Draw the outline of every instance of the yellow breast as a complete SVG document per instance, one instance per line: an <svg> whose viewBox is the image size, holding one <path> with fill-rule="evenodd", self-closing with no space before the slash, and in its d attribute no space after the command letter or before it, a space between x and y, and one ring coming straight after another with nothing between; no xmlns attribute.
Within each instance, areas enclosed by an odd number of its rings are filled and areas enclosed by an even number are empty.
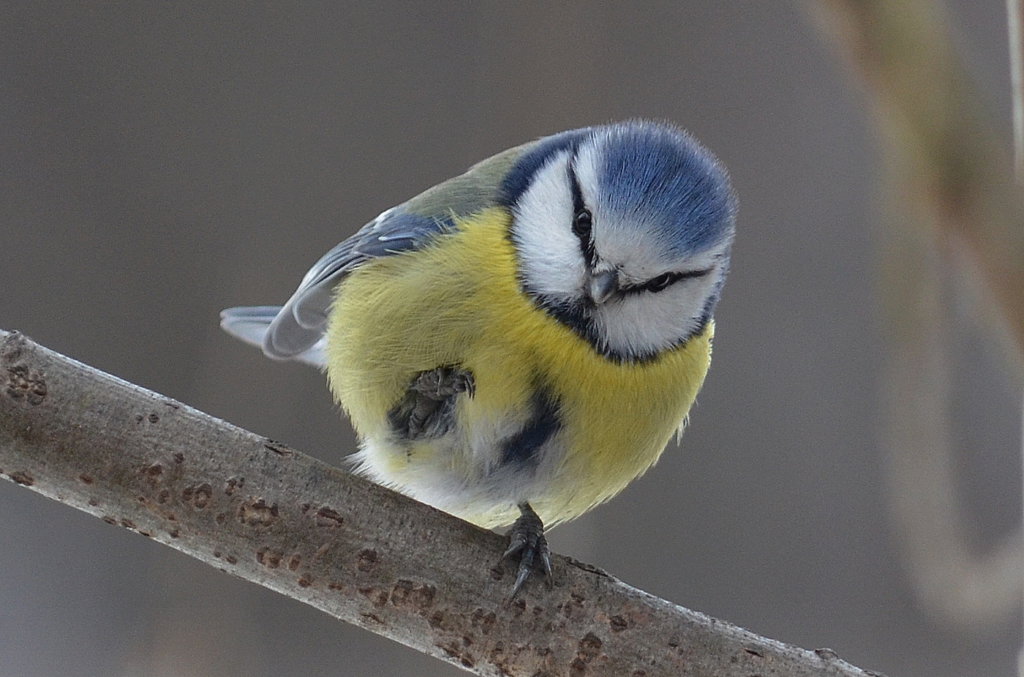
<svg viewBox="0 0 1024 677"><path fill-rule="evenodd" d="M375 259L356 269L339 287L328 330L328 374L333 392L346 411L364 444L362 464L376 479L486 527L509 523L518 515L514 501L527 499L548 526L578 515L615 494L654 463L684 419L702 383L709 364L713 323L685 344L645 363L614 362L598 354L587 341L537 307L518 285L514 248L508 237L509 214L496 207L477 214L425 249ZM457 441L398 444L390 431L387 412L401 399L415 375L442 365L459 365L473 373L477 389L473 397L459 396ZM561 428L550 461L518 472L502 466L497 441L528 420L532 395L540 382L557 401Z"/></svg>

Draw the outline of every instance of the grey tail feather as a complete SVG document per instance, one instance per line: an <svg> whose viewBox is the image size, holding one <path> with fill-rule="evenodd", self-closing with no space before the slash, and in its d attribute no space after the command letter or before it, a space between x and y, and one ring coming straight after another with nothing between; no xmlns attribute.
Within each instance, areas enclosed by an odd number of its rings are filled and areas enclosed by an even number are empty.
<svg viewBox="0 0 1024 677"><path fill-rule="evenodd" d="M230 307L221 312L221 327L229 334L247 343L261 348L267 356L274 359L293 360L305 363L320 368L326 364L325 343L322 330L301 330L301 347L297 349L279 345L279 340L282 334L279 329L282 322L291 325L295 321L290 317L280 317L282 308L278 306ZM294 335L296 327L289 326L289 332L284 335ZM272 337L276 340L271 342Z"/></svg>

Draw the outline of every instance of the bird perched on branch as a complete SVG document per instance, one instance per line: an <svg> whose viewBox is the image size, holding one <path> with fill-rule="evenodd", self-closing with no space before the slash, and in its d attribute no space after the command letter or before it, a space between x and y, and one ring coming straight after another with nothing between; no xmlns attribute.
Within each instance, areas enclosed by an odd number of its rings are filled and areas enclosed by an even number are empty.
<svg viewBox="0 0 1024 677"><path fill-rule="evenodd" d="M543 529L577 516L618 493L656 461L674 434L681 431L709 366L714 312L729 265L737 204L725 168L689 134L669 124L633 121L567 131L506 150L380 215L317 260L285 305L231 308L222 312L222 325L230 334L260 346L269 358L304 361L325 368L334 395L350 417L361 443L352 466L373 480L486 528L512 524L508 556L520 556L513 597L538 563L550 579L550 559Z"/></svg>

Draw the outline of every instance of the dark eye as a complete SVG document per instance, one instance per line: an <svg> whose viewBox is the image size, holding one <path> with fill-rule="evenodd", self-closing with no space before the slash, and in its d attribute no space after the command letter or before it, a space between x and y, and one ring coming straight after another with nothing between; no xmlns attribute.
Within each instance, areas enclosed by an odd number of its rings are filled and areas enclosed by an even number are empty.
<svg viewBox="0 0 1024 677"><path fill-rule="evenodd" d="M679 278L678 274L670 273L665 273L649 280L643 285L644 289L653 292L659 292L665 289Z"/></svg>
<svg viewBox="0 0 1024 677"><path fill-rule="evenodd" d="M573 218L572 229L575 235L585 243L589 242L593 225L591 212L588 209L584 208L576 212Z"/></svg>
<svg viewBox="0 0 1024 677"><path fill-rule="evenodd" d="M662 291L677 281L694 278L702 277L710 273L712 268L681 272L669 272L656 276L640 286L644 290L656 293Z"/></svg>

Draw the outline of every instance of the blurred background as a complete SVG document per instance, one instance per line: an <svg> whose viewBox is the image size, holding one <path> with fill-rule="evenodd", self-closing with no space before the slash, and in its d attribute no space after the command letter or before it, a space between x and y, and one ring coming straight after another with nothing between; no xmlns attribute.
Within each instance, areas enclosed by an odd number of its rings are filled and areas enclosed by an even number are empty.
<svg viewBox="0 0 1024 677"><path fill-rule="evenodd" d="M0 19L0 328L21 330L48 347L335 463L354 446L319 373L299 365L273 363L218 330L218 312L225 306L283 302L314 259L381 211L509 146L562 129L636 116L672 119L700 137L729 166L742 203L732 273L719 309L714 364L682 444L617 499L551 534L554 550L601 566L635 587L807 649L829 646L851 662L896 676L1010 675L1015 673L1022 626L1017 611L991 613L984 622L936 616L920 603L888 511L883 399L888 336L879 271L886 227L880 145L863 93L798 3L648 2L644 3L261 3L2 3ZM11 484L0 481L0 676L101 675L455 675L461 672ZM954 468L970 547L985 553L1020 527L1020 393L1004 352L954 283L953 374ZM1010 147L1010 102L1004 3L1000 0L946 2L962 53Z"/></svg>

